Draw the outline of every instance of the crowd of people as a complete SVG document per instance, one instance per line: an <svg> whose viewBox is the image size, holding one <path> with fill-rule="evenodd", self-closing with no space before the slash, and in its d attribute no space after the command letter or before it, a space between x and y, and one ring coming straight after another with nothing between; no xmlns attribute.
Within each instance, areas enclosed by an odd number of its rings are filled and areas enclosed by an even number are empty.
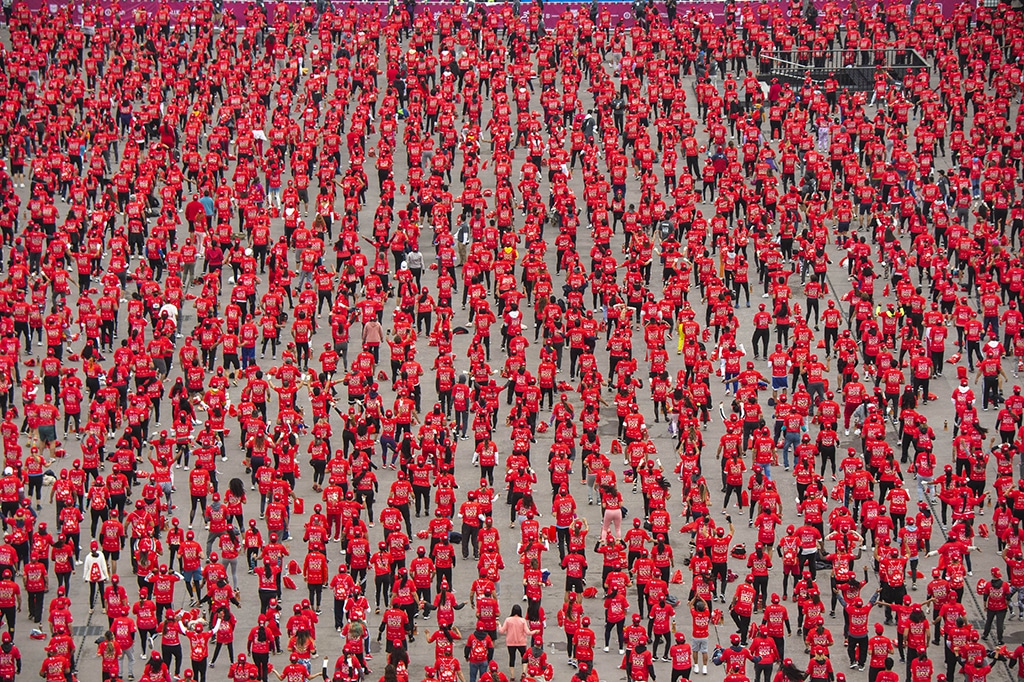
<svg viewBox="0 0 1024 682"><path fill-rule="evenodd" d="M996 665L1024 679L1024 647L1004 644L1006 616L1024 621L1024 397L1015 380L1024 363L1021 160L1024 17L1017 9L928 2L726 2L719 9L636 0L623 20L601 3L363 3L249 4L227 11L217 2L122 8L118 1L43 7L5 0L0 67L0 408L4 463L0 486L0 682L38 673L47 682L93 679L156 682L355 680L495 682L609 678L621 669L630 682L715 675L729 682L841 682L866 668L869 682L986 681ZM852 89L842 74L811 78L836 53L846 68L872 71L873 90ZM803 80L774 73L781 63L809 69ZM973 581L973 559L990 569Z"/></svg>

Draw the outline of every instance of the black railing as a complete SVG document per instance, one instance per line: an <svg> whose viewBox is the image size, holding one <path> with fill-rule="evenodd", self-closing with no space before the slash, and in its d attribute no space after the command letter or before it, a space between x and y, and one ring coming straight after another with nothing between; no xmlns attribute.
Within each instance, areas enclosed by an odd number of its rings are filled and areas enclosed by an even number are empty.
<svg viewBox="0 0 1024 682"><path fill-rule="evenodd" d="M881 69L894 81L901 83L907 71L930 67L929 62L916 51L908 49L884 48L885 49L851 50L841 49L827 50L820 53L793 52L777 54L762 59L759 76L763 80L774 78L795 85L803 82L808 75L815 84L822 84L831 74L837 81L840 88L865 91L873 90L876 72Z"/></svg>

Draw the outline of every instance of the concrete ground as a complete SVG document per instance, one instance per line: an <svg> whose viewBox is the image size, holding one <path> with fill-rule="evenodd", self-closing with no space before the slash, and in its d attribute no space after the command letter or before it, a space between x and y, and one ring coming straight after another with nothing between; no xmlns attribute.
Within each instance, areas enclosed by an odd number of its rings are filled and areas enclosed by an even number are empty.
<svg viewBox="0 0 1024 682"><path fill-rule="evenodd" d="M88 589L77 574L70 594L74 601L75 635L79 650L79 669L83 680L99 679L99 666L93 641L105 631L106 619L99 610L91 614L87 612ZM565 663L564 639L555 622L555 615L561 603L564 579L557 566L557 548L552 548L545 557L544 567L552 570L552 586L546 590L543 603L547 616L546 640L549 644L549 659L555 667L555 680L564 680L575 671ZM943 424L953 422L953 410L948 398L954 386L956 373L947 369L944 377L932 381L932 390L940 399L923 409L937 433L936 451L940 465L950 461L952 430L944 430ZM496 505L495 516L502 533L506 564L500 602L503 615L520 602L521 593L515 586L519 579L519 570L513 554L518 531L506 528L508 512L502 497ZM973 555L973 577L964 600L970 618L980 627L983 616L979 601L973 591L974 582L980 577L988 577L991 566L1003 566L997 555L994 538L977 540L982 551ZM256 582L254 576L241 576L241 607L236 610L238 621L236 651L243 649L246 632L255 624L259 603L255 596ZM723 429L716 418L704 434L707 444L703 458L712 486L712 508L716 514L721 505L717 484L718 470L713 453ZM42 646L28 639L29 625L24 614L19 620L17 638L24 660L24 677L34 677L43 657ZM653 425L653 413L649 400L641 401L662 465L667 469L675 464L673 441L663 424ZM778 483L784 506L783 524L798 523L795 506L796 489L790 475L776 468L774 478ZM832 658L837 671L845 672L848 679L866 679L867 673L849 671L842 643L842 618L826 618L826 624L837 639ZM840 299L850 288L844 269L839 263L844 254L832 246L828 253L834 263L829 272L830 296ZM340 639L330 626L332 618L328 607L321 618L318 646L321 653L333 659L340 653ZM413 680L421 679L423 666L433 663L433 648L421 635L409 650ZM478 479L477 470L470 464L471 444L464 441L459 447L457 477L463 491ZM597 652L596 664L602 680L615 681L626 678L618 666L621 658L614 650L610 653ZM228 462L220 464L219 477L223 481L243 474L242 456L232 436L228 441ZM476 576L474 564L461 561L456 568L454 589L460 600L468 598L468 585ZM297 536L316 496L311 489L311 477L307 467L296 493L306 499L306 516L293 516L292 527ZM585 493L573 476L573 492L582 504L580 511L596 534L601 524L599 507L585 505ZM741 325L740 337L749 347L752 313L759 299L753 299L751 308L740 308L737 312ZM603 622L603 610L600 600L589 600L584 604L600 639ZM752 548L756 540L752 529L739 520L745 516L733 513L737 521L735 540ZM1024 641L1024 622L1007 621L1005 639L1011 646ZM456 356L463 359L456 369L469 369L465 358L471 336L464 335L453 338ZM456 613L456 623L466 637L473 630L474 617L470 608ZM606 444L616 435L614 409L608 409L600 433ZM799 667L805 666L807 659L801 646L794 637L787 642L787 652ZM671 539L679 568L688 550L688 539L674 532ZM283 598L284 617L290 616L292 604L306 596L300 582L299 591L286 591ZM626 505L634 516L642 507L642 499L626 485L623 489ZM175 499L181 508L187 503L187 477L181 472L176 472L178 491ZM424 339L418 346L418 359L426 369L436 356ZM384 657L376 643L371 646L374 657L370 664L375 678L383 672ZM550 510L550 493L543 483L537 486L536 499L541 510ZM423 385L423 402L428 408L435 400L433 383L428 375ZM400 153L396 157L396 182L403 182L406 176L405 155ZM534 456L543 461L550 435L539 435ZM728 400L723 384L713 382L713 404ZM673 511L676 527L680 524L678 498L679 483L673 480ZM311 345L315 350L330 338L328 327L321 327ZM394 479L394 471L377 471L383 492ZM581 253L589 252L591 241L586 229L581 229L579 247ZM672 585L671 593L684 602L689 588L688 579L686 585ZM732 629L727 615L725 623L717 628L717 634L725 644ZM506 442L509 432L502 418L494 440L500 444ZM777 568L771 577L770 592L781 592L781 573ZM363 224L370 225L375 205L372 201L360 213ZM226 674L228 661L222 657L211 679L222 679ZM730 558L730 568L741 576L746 575L745 562ZM928 577L938 558L922 559L920 570ZM677 618L680 629L690 634L690 617L681 612ZM930 652L938 673L942 668L942 652L934 646ZM467 324L469 313L456 307L454 325ZM581 198L584 189L581 174L576 174L570 184ZM256 517L258 499L250 499L245 510L246 518ZM725 675L722 668L712 666L706 678L719 681ZM40 512L40 518L54 524L54 510L46 505ZM693 108L693 77L687 77L682 80ZM533 343L528 352L529 362L536 364L540 345ZM671 376L682 366L680 359L672 353L669 368ZM488 168L481 173L484 187L493 187L493 176ZM184 589L179 589L175 607L186 607L188 602ZM328 548L332 565L341 560L337 544ZM302 544L297 541L290 544L290 550L301 562ZM659 676L669 677L669 664L658 662L656 666ZM638 187L631 183L627 202L638 201ZM932 547L941 544L943 535L941 528L936 527ZM991 427L995 412L982 413L983 424ZM287 663L287 656L275 656L272 660L278 669ZM865 566L871 567L867 553L856 566L859 574ZM590 552L592 571L599 571L600 559ZM504 359L500 349L493 353L493 365L498 366ZM497 660L505 662L504 643L498 642ZM877 584L873 573L864 594L870 595ZM426 519L414 519L414 531L426 528ZM917 601L923 601L925 579L919 591L911 593ZM186 330L194 319L193 311L185 309ZM916 483L909 479L906 484L913 498L916 494ZM370 615L371 631L375 633L380 618ZM1014 384L1013 367L1008 361L1003 366ZM788 602L790 614L795 626L797 606ZM370 533L374 543L381 537L380 525ZM435 272L426 272L426 283L433 288ZM66 440L69 452L75 455L77 442ZM843 438L842 449L854 443L853 435ZM275 235L284 228L281 219L274 221ZM940 168L949 167L948 157L936 160ZM232 398L237 401L242 387L231 388ZM828 586L820 579L824 599L828 600ZM591 105L590 95L582 91L584 106ZM554 273L553 250L549 250L549 266ZM1002 679L1003 667L997 667L994 679ZM896 628L889 626L885 632L895 639ZM393 300L385 311L384 319L389 321ZM392 400L394 394L384 387L385 400ZM703 204L705 215L713 213L711 204ZM269 359L260 361L261 367L268 368L273 364ZM420 628L434 629L434 624L420 622ZM538 107L539 87L531 100ZM456 176L452 193L461 188ZM183 519L187 513L183 507L176 511ZM699 128L702 143L706 142L706 133ZM619 245L622 236L618 233L613 248ZM872 620L880 620L879 612L874 612ZM352 354L358 351L358 343L354 342ZM542 525L551 522L546 513ZM354 327L353 338L358 337L358 327ZM762 360L758 368L767 371ZM599 355L600 366L605 366L603 358ZM634 336L638 348L641 337ZM522 152L515 161L522 163ZM142 665L136 663L137 676ZM614 469L623 469L617 461ZM526 335L532 339L532 329ZM374 145L374 137L367 144Z"/></svg>

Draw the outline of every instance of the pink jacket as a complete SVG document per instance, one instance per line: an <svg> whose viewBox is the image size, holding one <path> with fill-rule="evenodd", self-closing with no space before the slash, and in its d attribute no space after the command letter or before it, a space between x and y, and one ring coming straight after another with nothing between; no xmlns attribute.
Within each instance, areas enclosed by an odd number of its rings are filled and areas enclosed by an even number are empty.
<svg viewBox="0 0 1024 682"><path fill-rule="evenodd" d="M499 632L506 636L506 647L524 646L528 646L530 639L537 632L529 628L529 624L524 618L517 616L510 616L499 626Z"/></svg>

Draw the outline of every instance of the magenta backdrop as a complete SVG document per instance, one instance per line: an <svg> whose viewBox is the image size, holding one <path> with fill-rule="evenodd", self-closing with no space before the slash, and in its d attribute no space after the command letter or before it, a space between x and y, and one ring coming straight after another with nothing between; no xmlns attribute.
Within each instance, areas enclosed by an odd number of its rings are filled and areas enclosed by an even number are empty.
<svg viewBox="0 0 1024 682"><path fill-rule="evenodd" d="M679 2L677 6L680 15L692 10L713 13L717 19L721 19L725 2L701 2ZM554 25L559 17L566 8L572 9L589 6L589 2L545 2L545 18L548 25ZM157 0L121 0L122 22L130 24L136 8L141 7L149 11L155 11L158 5ZM600 5L609 10L615 22L621 19L628 21L632 18L630 1L603 0ZM371 0L356 0L352 3L361 11L370 12L386 12L387 3L383 1ZM59 6L66 6L66 2L54 3L43 0L25 0L32 11L51 10ZM234 14L241 22L244 18L244 8L251 2L238 2L227 0L224 4L225 10ZM439 9L452 5L449 0L432 0L425 2L417 2L418 7L426 6L435 9ZM172 0L168 3L175 15L187 3L180 0ZM293 8L303 5L305 0L285 0L286 4ZM108 13L110 3L103 0L94 3L105 8ZM348 6L349 2L335 2L334 7L339 8ZM268 0L265 5L270 9L277 3ZM500 3L495 2L484 5L491 7L499 7ZM783 6L783 2L769 2L769 4ZM663 9L663 3L659 2L658 6Z"/></svg>
<svg viewBox="0 0 1024 682"><path fill-rule="evenodd" d="M716 20L722 20L725 2L679 1L677 7L679 15L692 11L713 14ZM545 3L545 21L548 26L553 26L566 8L571 9L588 6L590 2L563 2L551 1ZM136 8L141 7L151 12L157 10L158 0L121 0L122 22L130 24ZM601 0L601 6L609 10L615 22L621 19L628 21L632 18L631 5L628 0ZM385 12L388 4L383 0L352 0L344 2L335 1L334 6L339 9L353 3L362 12ZM240 21L244 21L244 8L252 2L240 2L229 0L224 2L225 10L234 14ZM66 2L54 3L43 0L25 0L32 11L49 10L68 4ZM421 0L416 6L441 9L452 4L449 0ZM959 0L938 0L944 14L948 17ZM172 0L168 3L175 15L187 3L183 0ZM782 0L768 0L768 4L775 6L780 12L787 6ZM304 0L284 0L290 8L297 8L304 4ZM105 8L108 14L110 3L104 0L96 0L96 4ZM272 8L277 2L266 0L267 7ZM494 2L484 6L499 7L500 3ZM663 2L657 2L658 7L663 9ZM840 5L845 5L845 0L840 0ZM82 2L72 2L79 7Z"/></svg>

